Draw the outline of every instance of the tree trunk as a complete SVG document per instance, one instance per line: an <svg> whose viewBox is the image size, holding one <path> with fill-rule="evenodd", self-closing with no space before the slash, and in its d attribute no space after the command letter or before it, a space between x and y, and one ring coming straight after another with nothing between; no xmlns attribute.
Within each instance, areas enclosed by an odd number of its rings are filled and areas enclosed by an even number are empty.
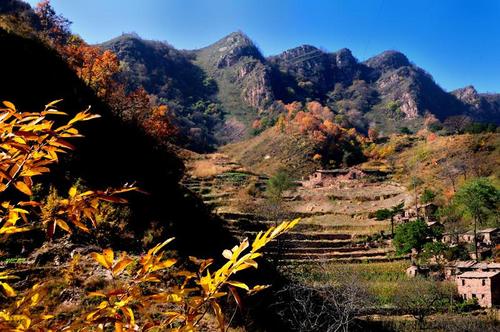
<svg viewBox="0 0 500 332"><path fill-rule="evenodd" d="M476 258L476 262L479 262L478 249L478 247L477 242L478 244L477 237L477 217L474 217L474 246Z"/></svg>
<svg viewBox="0 0 500 332"><path fill-rule="evenodd" d="M393 240L394 236L394 217L395 216L391 215L391 237Z"/></svg>

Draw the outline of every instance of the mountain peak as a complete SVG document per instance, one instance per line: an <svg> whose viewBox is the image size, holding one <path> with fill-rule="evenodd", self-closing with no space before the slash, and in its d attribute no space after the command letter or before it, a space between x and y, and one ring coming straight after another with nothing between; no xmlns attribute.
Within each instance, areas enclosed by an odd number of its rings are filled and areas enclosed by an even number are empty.
<svg viewBox="0 0 500 332"><path fill-rule="evenodd" d="M352 54L351 50L347 48L343 48L334 53L337 67L341 68L345 67L349 67L353 66L357 64L357 60L356 59Z"/></svg>
<svg viewBox="0 0 500 332"><path fill-rule="evenodd" d="M370 67L384 71L387 70L393 70L402 67L406 66L410 66L410 63L407 57L402 53L398 51L392 50L388 50L365 61L365 64Z"/></svg>
<svg viewBox="0 0 500 332"><path fill-rule="evenodd" d="M264 59L259 50L252 40L244 33L239 31L230 34L224 37L215 43L198 51L198 55L204 53L211 59L211 62L215 61L217 68L229 67L235 64L242 57L252 57L260 60Z"/></svg>
<svg viewBox="0 0 500 332"><path fill-rule="evenodd" d="M451 92L451 93L461 101L467 104L472 105L478 105L480 101L480 97L477 91L474 86L470 85L469 85L462 88L457 89Z"/></svg>

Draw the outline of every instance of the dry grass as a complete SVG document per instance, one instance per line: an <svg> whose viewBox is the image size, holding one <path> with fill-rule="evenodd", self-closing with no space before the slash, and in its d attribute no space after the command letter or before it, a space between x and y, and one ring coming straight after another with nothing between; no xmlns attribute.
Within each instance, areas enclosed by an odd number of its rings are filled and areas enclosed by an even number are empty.
<svg viewBox="0 0 500 332"><path fill-rule="evenodd" d="M197 160L192 163L190 167L189 171L193 177L201 178L214 176L231 170L231 167L217 164L213 160L209 159L203 159L201 160Z"/></svg>

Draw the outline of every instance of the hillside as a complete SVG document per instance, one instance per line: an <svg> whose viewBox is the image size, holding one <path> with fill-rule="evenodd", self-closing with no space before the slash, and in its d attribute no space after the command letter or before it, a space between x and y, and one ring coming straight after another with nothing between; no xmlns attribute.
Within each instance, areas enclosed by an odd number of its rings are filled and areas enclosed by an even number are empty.
<svg viewBox="0 0 500 332"><path fill-rule="evenodd" d="M211 245L204 243L209 247L203 248L205 236L201 236L195 241L201 245L198 249L185 239L197 236L189 231L191 225L185 220L200 221L200 227L208 226L205 234L213 231L215 236L225 238L221 229L210 225L214 221L204 208L202 204L178 185L178 181L182 177L184 167L182 162L173 151L158 149L156 143L144 135L140 129L122 122L68 67L56 52L36 40L23 38L0 28L0 42L4 45L9 45L9 52L5 52L0 63L1 78L0 82L1 100L13 101L20 110L39 110L50 101L63 98L60 108L73 115L91 105L93 112L100 114L101 118L84 125L81 131L86 137L75 142L75 153L69 158L65 158L55 170L52 177L67 179L59 184L64 191L77 178L90 187L101 188L135 182L150 195L133 195L130 199L130 208L132 212L130 223L130 231L136 232L132 245L136 246L152 222L161 221L163 237L168 233L177 235L179 249L205 252ZM47 84L46 77L59 77Z"/></svg>
<svg viewBox="0 0 500 332"><path fill-rule="evenodd" d="M255 172L270 175L274 174L280 169L285 167L289 173L295 177L299 177L309 174L316 169L320 167L320 162L313 160L315 152L315 144L306 137L299 135L290 135L278 132L275 128L270 128L259 135L244 141L231 144L225 146L220 150L229 155L243 165Z"/></svg>
<svg viewBox="0 0 500 332"><path fill-rule="evenodd" d="M363 132L372 126L384 134L397 132L406 127L415 132L432 122L445 121L449 116L462 115L470 117L473 121L498 123L500 116L499 94L479 94L471 87L449 93L436 84L430 74L410 61L404 54L396 51L386 51L363 62L358 61L347 48L334 52L327 52L310 45L303 45L274 56L264 57L252 40L242 32L235 32L204 48L190 51L178 51L166 43L143 40L136 35L123 35L101 45L116 52L125 67L125 72L122 78L130 82L130 88L144 87L149 93L164 99L175 106L180 117L190 119L181 126L202 131L211 144L219 145L251 136L251 123L258 118L272 124L280 113L278 100L284 102L316 100L327 106L336 113L336 121L346 127L354 127Z"/></svg>

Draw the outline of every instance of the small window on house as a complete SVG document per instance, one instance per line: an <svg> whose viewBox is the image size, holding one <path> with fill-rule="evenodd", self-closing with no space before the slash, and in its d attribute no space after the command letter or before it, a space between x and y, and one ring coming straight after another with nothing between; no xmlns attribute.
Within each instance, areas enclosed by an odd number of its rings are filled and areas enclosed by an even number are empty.
<svg viewBox="0 0 500 332"><path fill-rule="evenodd" d="M462 279L462 286L465 286L465 281L466 280Z"/></svg>
<svg viewBox="0 0 500 332"><path fill-rule="evenodd" d="M484 299L485 297L485 295L483 294L481 294L481 298Z"/></svg>
<svg viewBox="0 0 500 332"><path fill-rule="evenodd" d="M486 284L484 279L482 279L482 286L486 286L484 285Z"/></svg>
<svg viewBox="0 0 500 332"><path fill-rule="evenodd" d="M477 298L476 294L471 294L472 296L472 298Z"/></svg>

